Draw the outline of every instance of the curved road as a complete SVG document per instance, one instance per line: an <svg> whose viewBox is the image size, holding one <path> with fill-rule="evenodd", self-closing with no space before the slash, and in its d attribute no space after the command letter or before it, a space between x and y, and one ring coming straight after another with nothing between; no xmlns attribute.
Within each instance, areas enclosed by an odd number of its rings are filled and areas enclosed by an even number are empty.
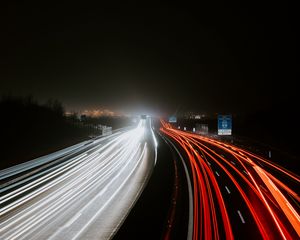
<svg viewBox="0 0 300 240"><path fill-rule="evenodd" d="M169 124L162 121L161 132L172 141L185 157L186 161L189 166L189 174L193 184L193 230L192 239L300 239L300 225L299 208L300 199L298 191L300 180L298 176L275 164L268 160L235 146L202 136L173 129Z"/></svg>
<svg viewBox="0 0 300 240"><path fill-rule="evenodd" d="M1 188L0 233L0 239L109 239L118 229L142 190L151 172L156 160L155 151L155 145L152 136L149 120L141 120L137 128L118 132L108 137L86 142L52 156L8 169L0 172Z"/></svg>

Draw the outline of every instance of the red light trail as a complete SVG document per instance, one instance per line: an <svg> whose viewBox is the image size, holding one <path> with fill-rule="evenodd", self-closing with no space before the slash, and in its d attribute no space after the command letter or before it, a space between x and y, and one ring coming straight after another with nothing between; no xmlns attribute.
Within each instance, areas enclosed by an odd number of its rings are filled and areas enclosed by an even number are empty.
<svg viewBox="0 0 300 240"><path fill-rule="evenodd" d="M300 225L299 208L300 198L295 188L299 186L300 181L300 177L278 165L264 158L233 145L210 138L174 129L168 123L161 121L163 127L160 130L182 150L186 157L189 166L191 179L193 184L193 239L233 239L238 236L239 226L246 225L249 229L250 233L259 236L263 239L300 239ZM229 201L226 195L235 196L234 204ZM240 207L240 209L233 211L231 210L236 207ZM241 221L237 224L238 218Z"/></svg>

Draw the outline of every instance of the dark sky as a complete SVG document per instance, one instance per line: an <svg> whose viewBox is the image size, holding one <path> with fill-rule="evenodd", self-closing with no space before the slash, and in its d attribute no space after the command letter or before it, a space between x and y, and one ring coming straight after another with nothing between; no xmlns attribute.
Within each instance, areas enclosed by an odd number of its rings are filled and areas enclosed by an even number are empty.
<svg viewBox="0 0 300 240"><path fill-rule="evenodd" d="M177 108L213 112L247 112L275 105L281 101L291 104L295 101L297 75L296 70L298 66L296 54L296 18L287 2L248 2L243 5L227 2L215 2L208 5L199 1L198 5L166 4L144 6L114 2L112 6L90 5L85 1L54 4L45 2L32 4L26 3L21 4L11 1L1 12L1 76L0 94L26 95L31 94L42 101L49 98L59 98L69 110L89 109L101 107L126 111L174 112Z"/></svg>

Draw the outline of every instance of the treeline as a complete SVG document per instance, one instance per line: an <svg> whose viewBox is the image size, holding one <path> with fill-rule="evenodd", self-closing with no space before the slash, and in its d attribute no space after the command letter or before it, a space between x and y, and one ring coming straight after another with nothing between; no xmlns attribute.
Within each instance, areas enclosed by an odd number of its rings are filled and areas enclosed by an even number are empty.
<svg viewBox="0 0 300 240"><path fill-rule="evenodd" d="M1 115L0 119L1 145L1 160L0 165L1 169L29 160L62 148L76 143L87 138L86 129L77 127L73 124L69 124L64 114L64 109L62 104L57 100L48 100L45 104L40 104L31 96L25 97L5 96L0 99L0 109Z"/></svg>
<svg viewBox="0 0 300 240"><path fill-rule="evenodd" d="M108 118L100 119L85 118L79 119L75 114L71 116L65 116L65 111L62 103L55 99L51 99L42 104L37 101L31 96L24 97L6 96L2 96L0 102L0 133L1 138L0 142L1 146L0 169L1 169L39 157L85 140L92 136L100 135L101 131L96 126L100 124L105 125L112 126ZM111 122L113 125L113 129L117 127L121 127L129 123L121 119L116 119Z"/></svg>
<svg viewBox="0 0 300 240"><path fill-rule="evenodd" d="M297 140L299 131L298 126L298 120L296 112L296 108L292 110L289 106L277 105L272 108L255 112L250 114L240 115L236 116L233 123L233 132L238 135L247 137L275 147L296 156L300 156L300 153Z"/></svg>
<svg viewBox="0 0 300 240"><path fill-rule="evenodd" d="M63 124L65 119L64 118L64 109L62 105L58 100L54 100L50 99L44 104L39 104L32 96L24 97L3 96L0 101L1 119L0 118L1 128L5 128L3 130L9 133L23 131L27 129L35 130L42 129L56 125ZM10 128L11 125L14 128Z"/></svg>

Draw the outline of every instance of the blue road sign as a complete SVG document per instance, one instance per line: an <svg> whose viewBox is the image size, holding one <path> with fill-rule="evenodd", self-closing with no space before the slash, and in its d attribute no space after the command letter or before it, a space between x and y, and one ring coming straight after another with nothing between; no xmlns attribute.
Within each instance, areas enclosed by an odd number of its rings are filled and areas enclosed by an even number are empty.
<svg viewBox="0 0 300 240"><path fill-rule="evenodd" d="M169 118L169 123L176 123L177 121L177 120L176 116L172 116L170 117Z"/></svg>
<svg viewBox="0 0 300 240"><path fill-rule="evenodd" d="M218 115L218 135L231 135L232 133L232 116L230 115Z"/></svg>

